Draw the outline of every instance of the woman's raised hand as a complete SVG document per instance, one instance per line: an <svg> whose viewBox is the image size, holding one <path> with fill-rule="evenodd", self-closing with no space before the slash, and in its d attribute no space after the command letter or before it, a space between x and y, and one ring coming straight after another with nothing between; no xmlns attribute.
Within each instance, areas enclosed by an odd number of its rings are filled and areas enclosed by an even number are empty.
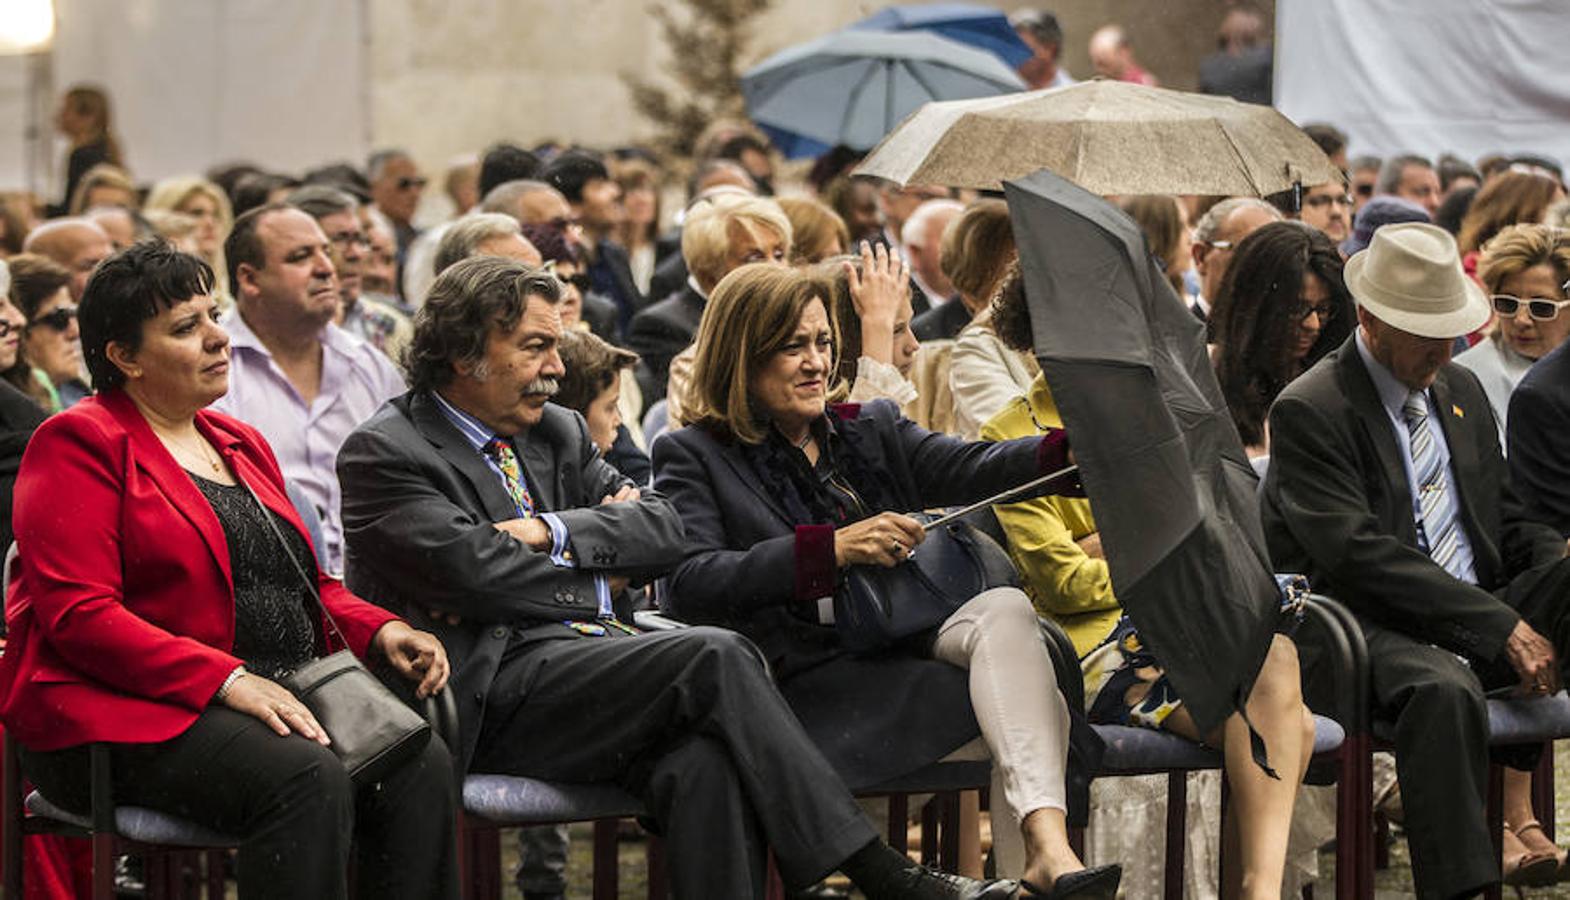
<svg viewBox="0 0 1570 900"><path fill-rule="evenodd" d="M295 732L326 747L331 742L325 730L315 719L309 709L284 687L266 678L247 672L235 679L221 698L222 703L232 709L259 719L282 737Z"/></svg>
<svg viewBox="0 0 1570 900"><path fill-rule="evenodd" d="M860 319L862 338L862 354L885 364L892 364L894 326L909 288L909 265L883 244L873 245L864 240L860 247L861 271L849 262L845 263L849 288L854 305Z"/></svg>
<svg viewBox="0 0 1570 900"><path fill-rule="evenodd" d="M865 564L892 567L903 561L911 550L925 538L925 532L918 521L908 516L891 512L884 512L845 527L836 529L834 537L834 547L837 567L855 564Z"/></svg>

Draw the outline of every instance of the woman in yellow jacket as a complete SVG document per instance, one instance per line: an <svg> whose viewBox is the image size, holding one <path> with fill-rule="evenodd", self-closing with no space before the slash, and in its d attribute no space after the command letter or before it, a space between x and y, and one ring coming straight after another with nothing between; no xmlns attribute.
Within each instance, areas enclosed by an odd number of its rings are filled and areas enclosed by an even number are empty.
<svg viewBox="0 0 1570 900"><path fill-rule="evenodd" d="M1222 739L1222 729L1202 736L1155 657L1142 644L1132 622L1124 616L1113 591L1088 499L1045 497L996 507L1012 556L1038 612L1064 627L1081 657L1089 719L1094 723L1129 725L1163 729L1230 750L1235 741ZM1273 725L1261 727L1274 758L1290 759L1299 765L1281 767L1282 782L1254 773L1248 754L1227 753L1226 768L1233 781L1233 812L1226 843L1240 851L1226 856L1240 863L1222 874L1224 897L1279 897L1296 788L1313 748L1313 720L1301 700L1296 649L1288 638L1279 635L1256 679L1250 705L1255 723L1263 721L1252 709L1254 700L1270 697ZM981 428L983 440L1005 440L1064 427L1044 376L1037 375L1027 395L1015 399ZM1023 280L1015 263L993 300L993 323L1000 339L1010 348L1030 353L1033 341Z"/></svg>

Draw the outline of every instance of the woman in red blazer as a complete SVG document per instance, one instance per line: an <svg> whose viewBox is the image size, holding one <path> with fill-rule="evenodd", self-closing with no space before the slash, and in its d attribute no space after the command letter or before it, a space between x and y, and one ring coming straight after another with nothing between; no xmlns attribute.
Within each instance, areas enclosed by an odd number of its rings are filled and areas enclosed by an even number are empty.
<svg viewBox="0 0 1570 900"><path fill-rule="evenodd" d="M450 761L442 741L371 789L356 790L309 710L271 677L337 648L286 553L316 574L320 595L356 656L384 658L428 696L443 687L449 670L441 644L319 574L303 526L286 496L278 464L261 434L237 420L203 409L227 390L228 337L216 321L212 270L194 257L148 241L105 261L93 276L78 308L85 359L99 394L44 423L24 456L17 484L14 520L20 559L7 607L9 642L0 662L0 717L23 746L24 769L46 796L67 808L87 809L87 743L110 742L118 803L161 809L242 839L239 873L242 897L346 898L350 840L356 840L359 897L457 898ZM323 243L302 260L285 253L267 262L287 279L293 268L317 266ZM272 516L287 537L281 544L263 517Z"/></svg>

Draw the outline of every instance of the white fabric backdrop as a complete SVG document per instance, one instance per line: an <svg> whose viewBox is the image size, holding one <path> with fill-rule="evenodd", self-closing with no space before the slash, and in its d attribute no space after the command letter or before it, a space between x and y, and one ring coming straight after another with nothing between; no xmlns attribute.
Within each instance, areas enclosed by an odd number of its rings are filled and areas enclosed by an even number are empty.
<svg viewBox="0 0 1570 900"><path fill-rule="evenodd" d="M217 162L243 159L288 172L343 158L362 163L368 144L368 116L364 80L361 0L56 0L58 28L54 54L54 83L58 92L77 82L96 82L110 88L117 130L137 181L202 171Z"/></svg>
<svg viewBox="0 0 1570 900"><path fill-rule="evenodd" d="M1565 161L1570 157L1570 80L1564 73L1570 45L1570 5L1563 0L1277 0L1275 105L1297 123L1329 122L1348 132L1351 154L1389 155L1409 150L1433 156L1447 150L1472 160L1491 152L1532 152Z"/></svg>

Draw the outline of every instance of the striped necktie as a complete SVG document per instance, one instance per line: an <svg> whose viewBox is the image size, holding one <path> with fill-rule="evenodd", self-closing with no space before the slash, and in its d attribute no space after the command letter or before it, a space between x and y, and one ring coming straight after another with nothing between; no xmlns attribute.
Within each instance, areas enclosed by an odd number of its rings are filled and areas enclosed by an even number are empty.
<svg viewBox="0 0 1570 900"><path fill-rule="evenodd" d="M1410 448L1422 519L1417 523L1419 544L1437 564L1458 577L1462 577L1454 568L1460 546L1459 513L1455 492L1450 489L1447 467L1428 423L1428 406L1424 392L1412 392L1403 405L1402 412L1408 429Z"/></svg>
<svg viewBox="0 0 1570 900"><path fill-rule="evenodd" d="M536 515L534 502L527 486L521 466L510 443L500 438L493 438L484 447L484 452L494 460L502 473L507 491L514 501L520 515L525 518L530 518Z"/></svg>

